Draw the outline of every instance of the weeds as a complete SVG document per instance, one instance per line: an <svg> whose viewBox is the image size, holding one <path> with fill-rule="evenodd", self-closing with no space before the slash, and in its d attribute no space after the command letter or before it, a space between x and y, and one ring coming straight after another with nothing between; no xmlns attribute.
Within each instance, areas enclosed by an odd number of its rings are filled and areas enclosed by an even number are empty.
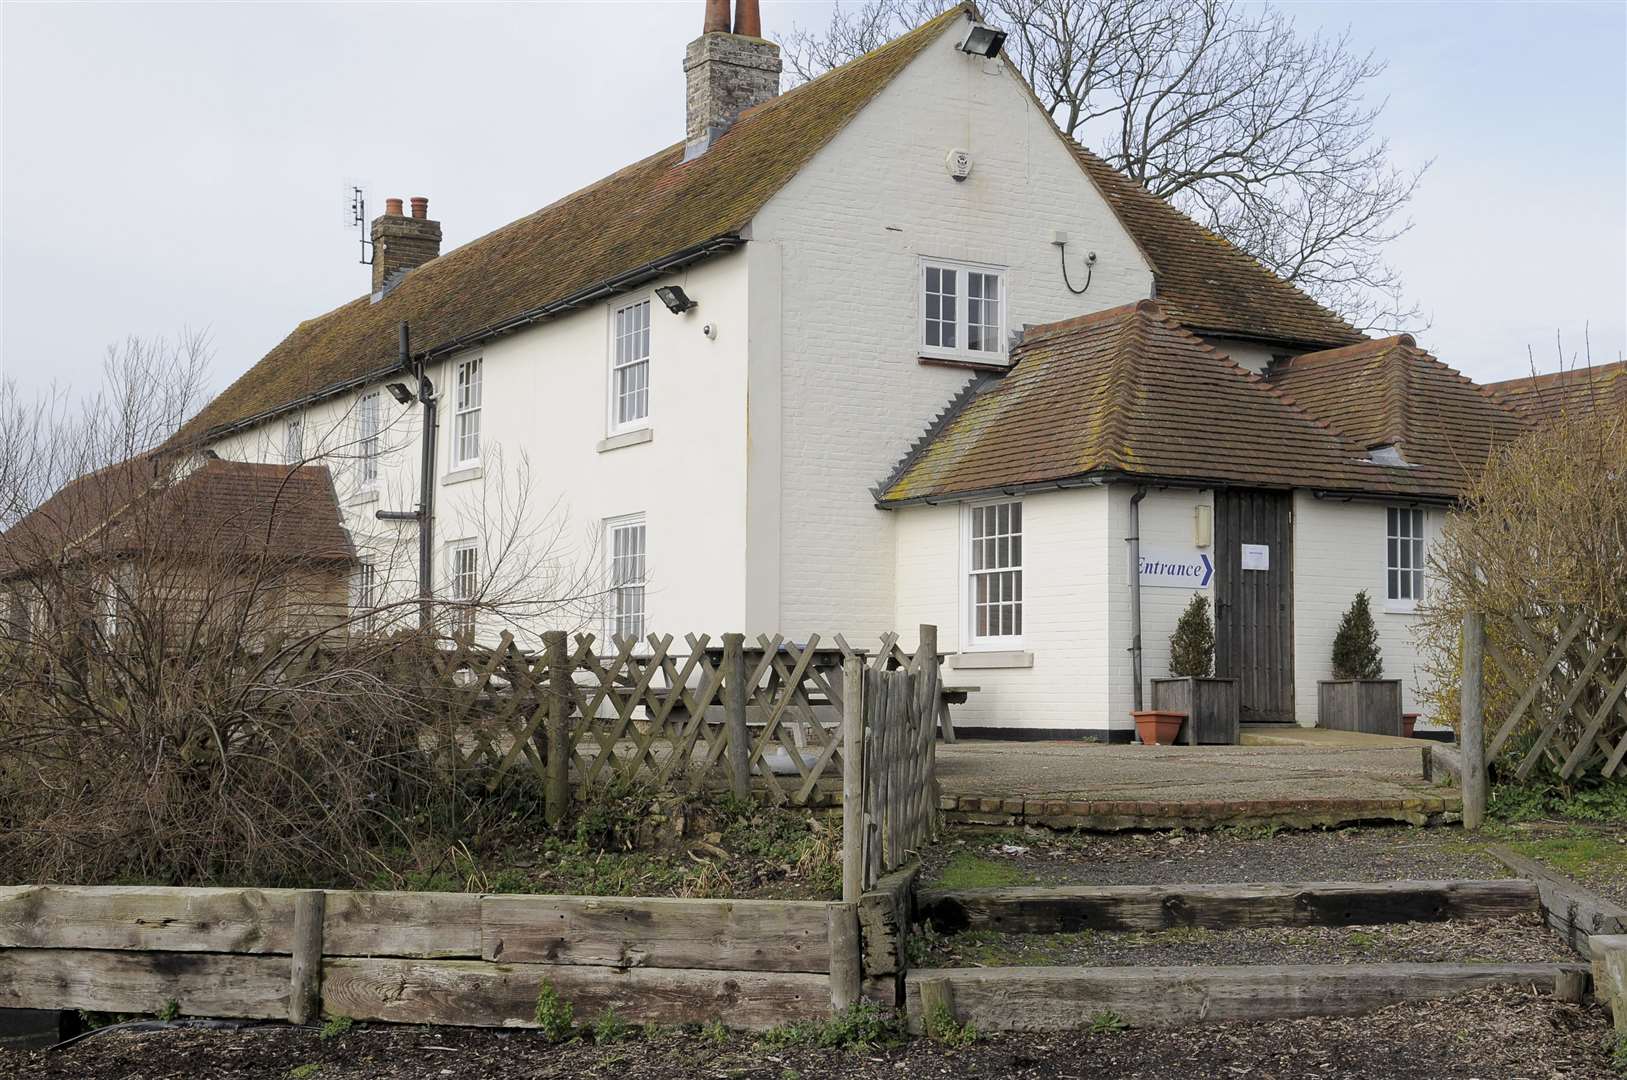
<svg viewBox="0 0 1627 1080"><path fill-rule="evenodd" d="M293 1067L289 1070L288 1075L289 1080L308 1080L320 1070L320 1063L312 1062Z"/></svg>
<svg viewBox="0 0 1627 1080"><path fill-rule="evenodd" d="M938 888L957 889L1024 885L1032 883L1032 875L1012 864L991 859L965 851L958 851L953 854L941 873Z"/></svg>
<svg viewBox="0 0 1627 1080"><path fill-rule="evenodd" d="M156 1015L158 1019L167 1022L174 1021L180 1014L179 1006L177 1001L173 999L164 1001L163 1005Z"/></svg>
<svg viewBox="0 0 1627 1080"><path fill-rule="evenodd" d="M717 1046L721 1046L727 1043L729 1038L729 1032L720 1020L714 1019L703 1026L700 1031L700 1038Z"/></svg>
<svg viewBox="0 0 1627 1080"><path fill-rule="evenodd" d="M1117 1012L1110 1010L1104 1010L1094 1013L1090 1018L1089 1032L1098 1035L1115 1034L1126 1030L1129 1026L1128 1022Z"/></svg>
<svg viewBox="0 0 1627 1080"><path fill-rule="evenodd" d="M318 1034L319 1039L327 1041L341 1037L350 1031L354 1022L349 1016L328 1015Z"/></svg>
<svg viewBox="0 0 1627 1080"><path fill-rule="evenodd" d="M924 1026L927 1036L933 1040L954 1048L963 1048L975 1044L980 1036L976 1028L969 1022L963 1024L956 1021L950 1009L942 1003L938 1003L926 1014Z"/></svg>
<svg viewBox="0 0 1627 1080"><path fill-rule="evenodd" d="M1627 1077L1627 1032L1613 1033L1607 1037L1606 1048L1609 1053L1613 1067L1620 1076Z"/></svg>
<svg viewBox="0 0 1627 1080"><path fill-rule="evenodd" d="M636 1033L635 1029L620 1018L615 1012L613 1008L609 1008L596 1019L592 1028L593 1040L596 1045L606 1045L627 1041L635 1037Z"/></svg>
<svg viewBox="0 0 1627 1080"><path fill-rule="evenodd" d="M759 1036L758 1045L772 1049L797 1047L836 1049L863 1049L895 1044L902 1039L902 1031L894 1015L871 1002L857 1002L836 1016L827 1021L800 1021L767 1030Z"/></svg>
<svg viewBox="0 0 1627 1080"><path fill-rule="evenodd" d="M534 1014L534 1020L544 1037L552 1043L563 1043L574 1037L574 1006L560 996L550 981L544 981L539 991Z"/></svg>

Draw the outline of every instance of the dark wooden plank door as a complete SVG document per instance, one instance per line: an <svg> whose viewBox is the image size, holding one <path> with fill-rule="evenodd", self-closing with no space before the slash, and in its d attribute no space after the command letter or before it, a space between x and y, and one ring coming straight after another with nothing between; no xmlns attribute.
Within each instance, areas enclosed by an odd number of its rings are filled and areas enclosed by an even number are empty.
<svg viewBox="0 0 1627 1080"><path fill-rule="evenodd" d="M1242 721L1246 723L1285 723L1294 721L1294 699L1291 494L1251 490L1220 490L1215 493L1215 543L1216 675L1238 678ZM1266 545L1269 564L1268 570L1243 570L1244 545Z"/></svg>

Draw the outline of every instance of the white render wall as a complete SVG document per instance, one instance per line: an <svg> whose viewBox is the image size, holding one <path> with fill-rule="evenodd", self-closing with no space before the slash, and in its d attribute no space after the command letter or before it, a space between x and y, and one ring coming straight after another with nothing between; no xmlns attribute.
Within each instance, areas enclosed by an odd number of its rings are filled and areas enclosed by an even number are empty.
<svg viewBox="0 0 1627 1080"><path fill-rule="evenodd" d="M436 592L444 596L449 543L464 536L481 540L485 571L502 576L496 557L517 536L517 547L552 569L531 591L597 591L603 579L602 524L605 519L638 513L646 515L648 562L647 626L660 632L733 631L746 623L748 259L738 252L717 257L644 288L487 343L466 355L483 355L482 467L466 478L449 483L452 361L441 363L432 373L441 404L437 455ZM349 527L361 550L387 562L399 596L416 591L416 526L378 523L376 509L412 510L416 504L421 417L417 406L403 407L382 394L386 447L377 494L359 491L354 464L356 393L347 393L306 410L306 454L327 450ZM681 284L701 306L679 317L652 302L650 442L600 451L608 426L610 312L668 282ZM281 461L284 416L218 442L220 456L241 460ZM577 622L586 629L601 629L591 613ZM715 341L701 334L708 321L719 328ZM519 496L527 472L530 494Z"/></svg>
<svg viewBox="0 0 1627 1080"><path fill-rule="evenodd" d="M895 515L876 510L870 493L971 375L967 371L919 364L919 259L928 256L1008 267L1009 329L1125 304L1151 295L1151 274L1141 255L1027 93L1003 64L972 58L954 48L962 35L957 27L926 49L770 202L752 224L751 258L776 261L781 282L781 455L778 536L754 518L753 542L778 543L780 575L779 628L794 636L838 628L855 640L890 628L900 616L893 589ZM1074 296L1063 285L1053 231L1069 233L1070 271L1078 281L1087 249L1098 253L1090 290ZM956 183L945 170L945 156L953 147L970 151L974 165L969 179Z"/></svg>
<svg viewBox="0 0 1627 1080"><path fill-rule="evenodd" d="M1319 500L1303 490L1294 495L1294 603L1296 720L1303 726L1314 726L1317 718L1317 681L1331 678L1332 643L1340 620L1359 590L1367 589L1380 639L1385 677L1402 679L1404 711L1423 711L1419 690L1423 677L1413 636L1418 616L1386 610L1386 507L1380 503ZM1440 535L1444 511L1431 507L1426 513L1426 552L1433 549ZM1427 571L1424 588L1431 588Z"/></svg>
<svg viewBox="0 0 1627 1080"><path fill-rule="evenodd" d="M1107 564L1098 555L1108 542L1108 492L1087 488L1034 494L1023 498L1024 639L1021 651L1031 657L1032 667L985 667L986 662L1010 663L1011 652L962 652L967 623L961 505L915 506L897 511L897 606L892 621L912 644L921 622L938 625L940 650L954 654L944 675L946 684L982 687L953 713L959 726L1043 729L1105 729L1109 657Z"/></svg>

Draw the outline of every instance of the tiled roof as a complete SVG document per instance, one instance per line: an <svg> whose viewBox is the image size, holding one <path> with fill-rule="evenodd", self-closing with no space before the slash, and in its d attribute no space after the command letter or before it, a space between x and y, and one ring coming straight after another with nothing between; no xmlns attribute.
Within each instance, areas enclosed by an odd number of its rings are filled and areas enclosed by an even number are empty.
<svg viewBox="0 0 1627 1080"><path fill-rule="evenodd" d="M283 408L306 398L379 374L395 366L398 323L409 322L416 352L446 348L462 341L475 341L513 320L571 299L606 294L625 275L736 235L781 188L923 49L973 8L963 3L875 51L746 112L700 157L683 164L683 143L676 144L532 214L418 267L376 304L366 295L332 312L307 321L213 401L181 432L182 441Z"/></svg>
<svg viewBox="0 0 1627 1080"><path fill-rule="evenodd" d="M1303 355L1272 369L1268 380L1307 411L1366 449L1382 445L1395 445L1421 484L1431 492L1455 496L1463 490L1470 474L1479 470L1495 445L1514 438L1525 428L1522 420L1479 386L1417 346L1411 335L1401 335L1348 347Z"/></svg>
<svg viewBox="0 0 1627 1080"><path fill-rule="evenodd" d="M1362 333L1218 235L1208 231L1167 202L1155 196L1090 151L1070 140L1073 153L1155 267L1157 295L1172 316L1195 332L1313 346L1340 346L1365 340Z"/></svg>
<svg viewBox="0 0 1627 1080"><path fill-rule="evenodd" d="M350 562L354 551L344 525L331 477L326 467L255 464L212 459L171 481L170 461L140 456L74 480L0 536L0 577L80 552L95 558L112 558L151 552L162 545L161 554L252 560L264 554L277 561Z"/></svg>
<svg viewBox="0 0 1627 1080"><path fill-rule="evenodd" d="M1544 422L1567 418L1575 419L1599 415L1627 416L1627 362L1617 362L1519 378L1485 385L1486 389L1505 404L1530 420Z"/></svg>
<svg viewBox="0 0 1627 1080"><path fill-rule="evenodd" d="M1258 376L1241 367L1181 326L1164 304L1150 300L1029 330L1014 351L1014 366L937 427L928 444L911 453L879 495L881 504L966 496L1098 477L1159 479L1216 486L1311 488L1345 492L1418 493L1410 471L1367 463L1362 448L1302 411Z"/></svg>

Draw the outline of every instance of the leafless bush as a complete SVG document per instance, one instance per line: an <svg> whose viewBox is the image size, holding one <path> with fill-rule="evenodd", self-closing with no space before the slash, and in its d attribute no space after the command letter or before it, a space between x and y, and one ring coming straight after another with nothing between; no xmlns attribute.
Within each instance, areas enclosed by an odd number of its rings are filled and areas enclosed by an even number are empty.
<svg viewBox="0 0 1627 1080"><path fill-rule="evenodd" d="M1087 143L1116 167L1364 329L1416 329L1418 309L1402 300L1401 276L1384 260L1384 247L1411 227L1403 215L1424 172L1396 169L1377 127L1384 103L1368 101L1384 62L1352 49L1347 36L1305 35L1278 9L1245 7L1223 0L991 0L982 6L989 20L1010 32L1005 50L1064 132ZM800 81L869 51L950 6L943 0L866 0L836 9L824 29L795 28L781 40L789 70Z"/></svg>
<svg viewBox="0 0 1627 1080"><path fill-rule="evenodd" d="M340 523L330 473L307 464L253 466L163 449L198 399L203 349L196 339L174 348L133 341L115 354L104 390L79 406L60 396L32 404L1 385L0 545L0 865L10 880L292 883L365 880L381 868L380 849L444 844L484 813L488 797L479 778L459 775L445 749L470 733L448 728L457 686L436 664L443 632L489 633L523 624L570 628L594 613L594 581L560 547L563 528L531 513L528 469L491 467L494 479L481 496L447 514L484 515L483 580L458 602L434 601L430 628L419 629L415 536L375 553L380 587L359 600L353 589L354 551Z"/></svg>
<svg viewBox="0 0 1627 1080"><path fill-rule="evenodd" d="M1507 716L1531 683L1540 680L1551 651L1568 641L1555 673L1567 684L1584 671L1594 671L1607 686L1627 671L1627 646L1618 635L1627 623L1627 418L1600 412L1546 423L1498 451L1468 492L1463 508L1447 517L1441 542L1430 559L1435 582L1423 612L1420 641L1433 688L1431 706L1439 720L1456 725L1461 664L1461 621L1468 611L1484 614L1491 657L1486 666L1486 699L1489 724ZM1561 721L1560 736L1546 750L1549 764L1558 764L1560 746L1573 747L1602 699L1594 687L1569 702L1549 684L1539 694L1528 716ZM1515 751L1529 746L1537 730L1529 724L1511 743ZM1627 736L1627 725L1617 722L1601 729L1607 741Z"/></svg>

